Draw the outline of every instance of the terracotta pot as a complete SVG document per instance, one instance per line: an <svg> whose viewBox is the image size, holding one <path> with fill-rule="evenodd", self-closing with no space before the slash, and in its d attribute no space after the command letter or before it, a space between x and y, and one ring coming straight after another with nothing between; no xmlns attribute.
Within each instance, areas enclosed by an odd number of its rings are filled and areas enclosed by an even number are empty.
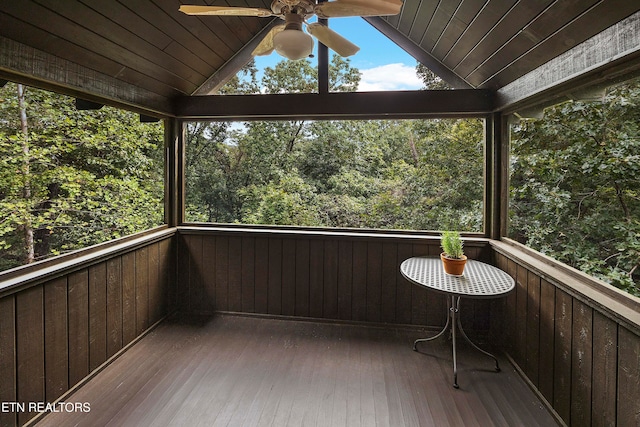
<svg viewBox="0 0 640 427"><path fill-rule="evenodd" d="M465 265L467 261L467 258L464 254L461 259L456 259L447 257L444 253L441 253L440 256L443 263L444 270L446 274L457 276L462 276Z"/></svg>

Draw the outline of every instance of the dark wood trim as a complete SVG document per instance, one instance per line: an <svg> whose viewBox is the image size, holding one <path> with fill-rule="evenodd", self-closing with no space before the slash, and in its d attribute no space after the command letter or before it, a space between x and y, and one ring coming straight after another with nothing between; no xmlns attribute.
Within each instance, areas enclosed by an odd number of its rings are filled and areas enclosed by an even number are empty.
<svg viewBox="0 0 640 427"><path fill-rule="evenodd" d="M423 232L412 230L340 229L304 227L290 227L226 224L190 224L177 227L178 234L199 234L203 235L224 234L242 236L251 235L257 237L271 237L276 236L284 238L305 239L317 237L352 239L396 239L410 244L417 242L433 241L439 244L440 236L439 232ZM466 233L462 235L465 240L465 246L472 247L484 247L489 240L479 233Z"/></svg>
<svg viewBox="0 0 640 427"><path fill-rule="evenodd" d="M616 392L618 364L618 350L619 346L618 327L616 323L597 312L593 312L593 355L592 364L598 368L593 370L592 408L591 415L593 425L606 425L608 420L616 420ZM631 335L629 340L638 342L637 338Z"/></svg>
<svg viewBox="0 0 640 427"><path fill-rule="evenodd" d="M196 96L207 95L215 93L233 77L235 76L240 69L246 65L249 61L253 59L252 52L273 27L283 22L278 18L273 18L269 23L227 61L220 68L195 90L192 95Z"/></svg>
<svg viewBox="0 0 640 427"><path fill-rule="evenodd" d="M69 386L68 382L69 372L68 362L69 358L68 336L69 332L68 323L68 290L67 277L61 277L44 286L44 325L45 359L45 396L48 401L54 401L66 391Z"/></svg>
<svg viewBox="0 0 640 427"><path fill-rule="evenodd" d="M317 49L318 55L318 93L324 94L329 92L330 83L329 80L329 48L319 41ZM329 20L325 18L318 18L318 22L323 25L329 26ZM327 0L318 0L318 3L321 3Z"/></svg>
<svg viewBox="0 0 640 427"><path fill-rule="evenodd" d="M622 293L610 292L610 287L600 283L597 292L594 287L597 283L585 276L569 274L569 268L540 255L536 255L515 245L492 241L497 265L505 270L516 280L517 289L502 311L504 332L498 341L516 367L554 414L567 425L633 425L640 406L638 351L640 347L640 329L637 324L640 311L628 309L638 303L638 299Z"/></svg>
<svg viewBox="0 0 640 427"><path fill-rule="evenodd" d="M595 85L607 86L640 73L640 11L584 42L501 88L497 92L496 109L508 113L536 106L545 107L571 98L571 94Z"/></svg>
<svg viewBox="0 0 640 427"><path fill-rule="evenodd" d="M499 240L508 235L508 229L510 186L510 173L511 147L510 142L511 134L511 130L509 122L509 116L501 114L500 130L501 134L499 139L500 145L499 149L500 179L497 183L499 191L494 195L500 199L493 202L498 204L499 212L499 218L496 231L497 235L493 236L495 240Z"/></svg>
<svg viewBox="0 0 640 427"><path fill-rule="evenodd" d="M606 316L632 330L640 333L640 299L555 260L509 239L504 239L500 241L490 240L490 244L495 252L508 257L528 269L533 271L542 278L577 300L597 310Z"/></svg>
<svg viewBox="0 0 640 427"><path fill-rule="evenodd" d="M68 284L68 345L70 349L68 362L69 370L69 384L75 384L89 373L89 301L88 270L84 269L70 274L67 278Z"/></svg>
<svg viewBox="0 0 640 427"><path fill-rule="evenodd" d="M0 79L17 82L98 103L102 103L138 112L142 114L167 116L171 114L170 102L168 98L123 81L31 47L0 36Z"/></svg>
<svg viewBox="0 0 640 427"><path fill-rule="evenodd" d="M618 366L616 405L617 425L624 426L637 424L640 411L640 400L638 384L640 376L640 366L638 362L638 356L640 353L640 340L636 334L624 328L618 327L618 356L617 360Z"/></svg>
<svg viewBox="0 0 640 427"><path fill-rule="evenodd" d="M174 227L178 225L180 220L181 204L181 200L179 196L179 183L183 181L180 176L182 169L179 165L180 158L179 151L182 129L182 124L179 120L172 118L165 120L164 126L165 154L164 156L165 164L165 197L164 201L165 217L166 224L170 227Z"/></svg>
<svg viewBox="0 0 640 427"><path fill-rule="evenodd" d="M180 225L185 222L186 210L186 132L184 120L178 120L176 123L175 156L175 166L176 170L175 183L175 188L173 196L175 199L175 224Z"/></svg>
<svg viewBox="0 0 640 427"><path fill-rule="evenodd" d="M505 169L505 165L502 161L501 153L502 143L502 122L500 113L496 113L489 116L485 119L485 169L484 226L485 234L493 239L499 239L500 235L500 222L501 218L500 201L502 177Z"/></svg>
<svg viewBox="0 0 640 427"><path fill-rule="evenodd" d="M471 117L488 114L494 110L494 92L489 90L462 89L457 90L402 91L392 92L371 92L307 94L218 95L177 98L175 104L176 116L186 119L238 120L276 120L311 119L403 119L430 117Z"/></svg>
<svg viewBox="0 0 640 427"><path fill-rule="evenodd" d="M24 290L16 294L16 303L15 320L16 330L17 402L34 402L45 401L45 361L44 357L45 351L44 312L44 294L42 285ZM18 413L18 422L21 426L36 413L28 411Z"/></svg>
<svg viewBox="0 0 640 427"><path fill-rule="evenodd" d="M436 256L440 251L439 237L351 233L250 230L191 227L179 227L178 249L180 269L177 280L180 285L179 305L182 311L197 314L210 314L220 312L245 312L276 316L292 316L319 319L436 326L444 326L446 307L443 298L411 284L399 274L399 264L407 257L425 255ZM490 301L468 300L464 321L470 331L488 333L491 324ZM469 258L490 261L489 245L487 239L469 239L465 247Z"/></svg>
<svg viewBox="0 0 640 427"><path fill-rule="evenodd" d="M572 336L571 397L571 421L572 425L591 425L592 409L592 390L594 386L592 374L594 369L593 360L593 316L594 310L587 305L574 299L573 303Z"/></svg>
<svg viewBox="0 0 640 427"><path fill-rule="evenodd" d="M0 300L0 372L2 376L2 381L0 381L0 402L17 402L17 381L16 340L16 301L15 294L1 299ZM17 412L12 412L0 411L0 425L7 426L17 425Z"/></svg>
<svg viewBox="0 0 640 427"><path fill-rule="evenodd" d="M89 370L92 371L106 361L107 357L107 295L106 272L106 263L100 263L89 267L88 285L89 289Z"/></svg>
<svg viewBox="0 0 640 427"><path fill-rule="evenodd" d="M403 236L434 237L439 236L440 232L436 230L414 230L392 229L360 228L316 227L298 226L276 225L248 224L226 223L207 223L191 222L179 226L179 229L184 229L195 230L199 229L206 230L224 230L228 231L239 230L248 230L251 232L283 233L292 232L294 233L299 232L302 234L309 233L321 233L353 235L394 236ZM473 239L487 237L484 233L476 232L470 232L468 233L463 233L464 237Z"/></svg>
<svg viewBox="0 0 640 427"><path fill-rule="evenodd" d="M54 278L44 274L41 280L35 280L29 275L22 276L23 286L16 285L0 295L0 398L5 402L53 402L69 395L68 391L105 366L140 336L169 313L168 289L174 282L174 248L170 243L174 235L167 232L149 236L139 246L131 242L121 250L112 249L108 257L87 265L76 259L72 260L84 266L59 272ZM38 414L33 412L15 411L11 414L4 412L0 416L3 425L22 425Z"/></svg>
<svg viewBox="0 0 640 427"><path fill-rule="evenodd" d="M20 267L0 273L0 298L20 291L30 287L53 279L104 261L112 257L146 245L172 237L176 233L176 229L163 226L158 228L104 243L68 254L56 257L36 263Z"/></svg>
<svg viewBox="0 0 640 427"><path fill-rule="evenodd" d="M415 43L384 19L380 17L366 17L365 20L375 28L395 43L406 52L427 67L455 89L470 89L474 87L442 63L430 53L426 51Z"/></svg>
<svg viewBox="0 0 640 427"><path fill-rule="evenodd" d="M327 46L318 41L317 51L318 53L318 93L322 94L329 93L330 84L329 79L329 50ZM319 18L318 21L321 24L328 26L330 21L327 19ZM321 2L325 0L320 0Z"/></svg>
<svg viewBox="0 0 640 427"><path fill-rule="evenodd" d="M146 336L157 328L168 316L163 316L140 335L135 337L109 358L94 370L90 372L88 371L80 378L76 381L70 381L68 389L55 400L47 400L48 403L71 401L68 399L100 373L104 370L109 367L109 365L120 357ZM28 420L28 425L31 426L35 425L41 420L49 414L49 412L41 412L34 415L32 419ZM16 415L10 412L9 413L5 413L5 415ZM95 403L87 402L93 405ZM15 424L7 424L11 425Z"/></svg>

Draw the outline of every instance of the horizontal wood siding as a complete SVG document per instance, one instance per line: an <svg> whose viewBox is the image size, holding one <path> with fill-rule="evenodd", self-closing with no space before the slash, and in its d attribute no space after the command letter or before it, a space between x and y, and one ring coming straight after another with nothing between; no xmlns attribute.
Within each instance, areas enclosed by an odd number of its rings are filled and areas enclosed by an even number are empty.
<svg viewBox="0 0 640 427"><path fill-rule="evenodd" d="M500 311L504 317L501 323L505 328L504 334L491 336L501 338L501 345L546 400L567 425L584 426L640 426L640 337L637 330L633 331L616 321L614 317L593 307L567 289L563 289L501 253L495 253L497 265L511 274L517 282L516 293L508 298Z"/></svg>
<svg viewBox="0 0 640 427"><path fill-rule="evenodd" d="M180 307L187 313L208 314L218 311L240 312L282 316L296 316L322 319L436 326L444 325L446 318L446 302L443 296L411 284L400 275L399 263L412 256L428 255L437 256L440 251L438 239L417 239L386 237L328 236L310 236L297 233L286 234L209 232L204 230L180 230L178 277ZM463 303L463 323L469 330L488 331L490 326L490 305L489 301L469 300ZM466 254L473 259L486 258L486 244L481 242L466 245Z"/></svg>
<svg viewBox="0 0 640 427"><path fill-rule="evenodd" d="M171 238L166 238L99 262L81 269L7 295L0 299L0 402L53 402L103 364L150 326L167 314L169 291L174 267ZM0 412L0 426L23 425L37 413L25 411L4 411Z"/></svg>

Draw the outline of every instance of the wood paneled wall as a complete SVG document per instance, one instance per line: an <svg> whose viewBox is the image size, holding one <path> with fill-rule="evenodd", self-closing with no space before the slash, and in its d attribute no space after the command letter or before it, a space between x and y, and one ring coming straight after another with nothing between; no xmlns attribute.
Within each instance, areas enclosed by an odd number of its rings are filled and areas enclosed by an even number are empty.
<svg viewBox="0 0 640 427"><path fill-rule="evenodd" d="M420 238L404 236L379 237L332 234L305 235L300 233L214 232L196 228L180 229L178 244L178 299L181 310L194 313L211 313L217 311L225 311L349 321L436 326L443 326L446 318L446 302L443 296L411 284L400 275L399 264L408 257L425 255L437 256L441 252L438 238ZM490 302L478 300L466 300L463 304L462 317L465 327L471 330L488 331L490 324ZM468 242L464 250L471 259L487 259L489 248L487 242Z"/></svg>
<svg viewBox="0 0 640 427"><path fill-rule="evenodd" d="M640 426L640 337L637 330L627 327L604 309L597 309L569 290L553 283L531 269L504 254L496 253L497 266L509 273L516 281L516 292L509 295L502 308L505 316L504 349L568 426Z"/></svg>
<svg viewBox="0 0 640 427"><path fill-rule="evenodd" d="M163 239L116 255L81 269L13 293L7 292L0 299L0 402L52 402L77 384L165 315L168 311L168 296L174 264L172 249L172 235ZM0 426L22 425L37 414L27 411L0 411Z"/></svg>
<svg viewBox="0 0 640 427"><path fill-rule="evenodd" d="M0 293L0 402L52 402L66 392L173 309L202 314L225 311L334 320L442 327L446 318L446 302L443 296L410 284L399 273L400 262L412 256L437 255L440 251L438 238L403 235L359 235L355 233L302 233L294 231L224 230L184 226L178 232L86 265L69 273L10 292ZM503 300L464 300L461 316L466 330L490 334L494 344L501 346L567 425L638 425L640 408L640 334L635 323L624 322L604 304L594 304L558 279L531 267L510 250L492 251L491 243L480 239L466 243L468 257L494 263L516 279L516 290ZM35 414L0 411L0 426L22 425Z"/></svg>

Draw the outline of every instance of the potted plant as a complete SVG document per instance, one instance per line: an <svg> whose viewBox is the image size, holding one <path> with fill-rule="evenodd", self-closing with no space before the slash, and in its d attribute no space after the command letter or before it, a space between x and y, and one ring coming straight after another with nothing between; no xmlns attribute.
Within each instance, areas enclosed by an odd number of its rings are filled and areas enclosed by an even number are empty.
<svg viewBox="0 0 640 427"><path fill-rule="evenodd" d="M463 242L458 231L444 231L441 236L441 246L443 250L440 256L443 263L444 271L448 274L458 276L462 275L467 258L464 254L463 249Z"/></svg>

